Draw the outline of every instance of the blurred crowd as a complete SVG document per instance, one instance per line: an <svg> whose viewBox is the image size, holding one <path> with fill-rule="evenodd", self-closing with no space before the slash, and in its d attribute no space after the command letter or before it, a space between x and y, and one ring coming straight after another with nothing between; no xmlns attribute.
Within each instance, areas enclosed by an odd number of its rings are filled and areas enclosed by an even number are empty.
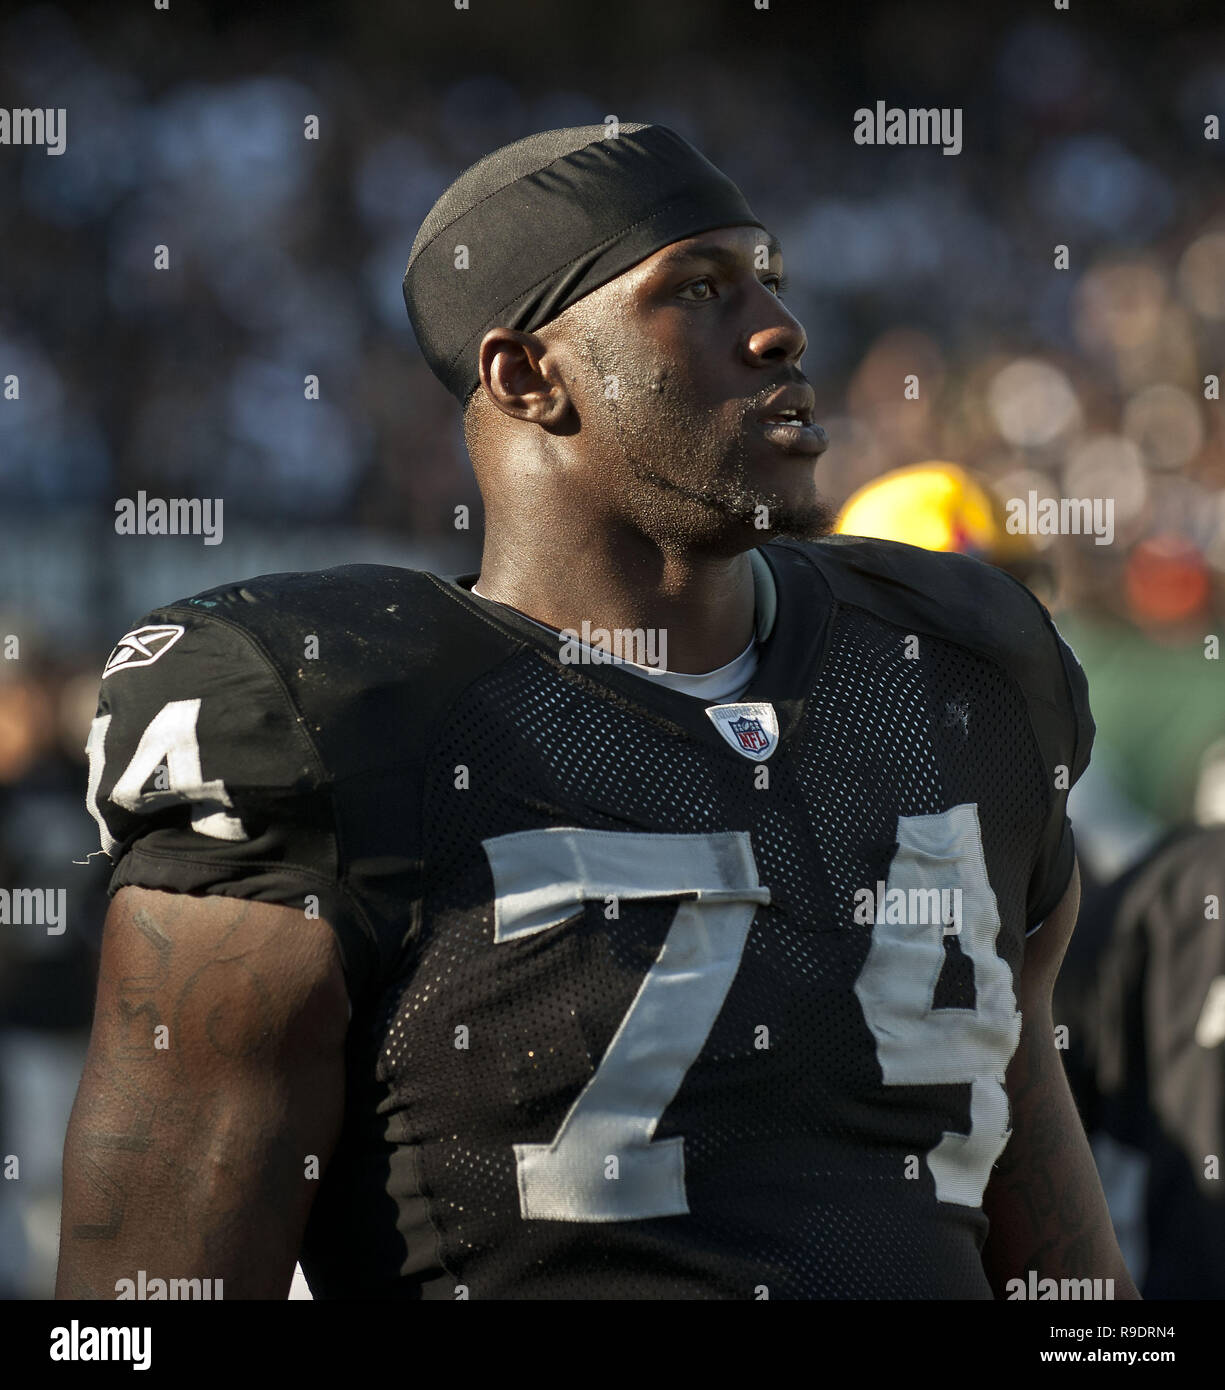
<svg viewBox="0 0 1225 1390"><path fill-rule="evenodd" d="M0 1182L0 1295L45 1295L53 1274L59 1150L87 1030L107 871L84 802L84 744L102 661L115 639L148 607L242 575L371 559L454 573L477 567L481 511L454 403L425 367L407 322L399 284L418 224L453 176L490 150L533 131L618 118L670 124L735 179L784 247L792 307L809 334L804 366L832 441L821 467L836 502L882 472L922 460L950 461L971 469L1000 496L1113 498L1114 543L1083 536L1034 536L1054 575L1050 606L1086 669L1099 730L1093 775L1073 805L1089 870L1103 885L1133 864L1166 831L1193 819L1207 749L1225 733L1225 679L1204 638L1225 635L1225 419L1213 381L1225 372L1225 188L1221 142L1205 139L1205 116L1225 113L1225 32L1194 4L1120 5L1105 29L1027 7L867 6L858 21L792 35L747 7L737 22L685 4L624 3L576 33L575 10L547 0L530 17L458 12L446 5L297 6L289 13L175 2L174 17L29 5L0 17L0 70L9 104L67 109L67 153L0 147L0 880L68 888L69 931L0 926L0 1156L21 1151L21 1182ZM852 112L883 98L892 105L964 107L963 152L856 146ZM156 496L225 498L225 541L116 536L114 503L143 489Z"/></svg>

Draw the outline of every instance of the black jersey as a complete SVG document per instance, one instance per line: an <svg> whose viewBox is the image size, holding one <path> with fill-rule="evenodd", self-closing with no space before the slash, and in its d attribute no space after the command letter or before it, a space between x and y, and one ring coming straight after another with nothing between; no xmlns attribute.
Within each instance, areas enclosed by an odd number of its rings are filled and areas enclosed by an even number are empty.
<svg viewBox="0 0 1225 1390"><path fill-rule="evenodd" d="M1147 1160L1145 1203L1147 1266L1139 1282L1144 1298L1225 1298L1225 1201L1220 1167L1225 1148L1225 926L1220 915L1225 893L1225 825L1176 829L1086 906L1086 928L1103 941L1086 1010L1097 1122L1114 1139L1142 1153Z"/></svg>
<svg viewBox="0 0 1225 1390"><path fill-rule="evenodd" d="M1021 1029L1015 990L1026 938L1063 895L1074 863L1065 792L1087 765L1093 733L1083 673L1041 606L1019 583L984 563L883 541L843 538L762 546L777 585L777 616L751 686L734 709L716 708L613 665L575 664L557 634L431 573L367 566L261 578L157 609L111 655L91 744L91 802L123 884L297 904L331 922L340 943L352 1005L345 1128L314 1205L301 1261L315 1296L635 1298L984 1298L982 1192L1010 1131L1004 1076Z"/></svg>

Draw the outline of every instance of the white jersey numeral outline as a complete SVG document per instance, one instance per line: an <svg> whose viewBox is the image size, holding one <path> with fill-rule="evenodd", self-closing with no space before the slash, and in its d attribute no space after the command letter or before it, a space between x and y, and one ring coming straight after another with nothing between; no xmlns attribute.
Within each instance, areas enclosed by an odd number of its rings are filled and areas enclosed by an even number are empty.
<svg viewBox="0 0 1225 1390"><path fill-rule="evenodd" d="M1000 924L995 896L988 879L976 805L968 802L936 815L898 817L897 850L889 870L886 890L901 889L911 902L911 891L961 886L962 922L957 941L974 966L975 1008L969 1009L933 1008L934 994L946 958L943 926L876 921L869 951L854 987L876 1046L885 1086L971 1084L970 1133L946 1133L925 1158L940 1202L979 1207L991 1170L1010 1137L1005 1072L1019 1041L1021 1023L1009 966L995 951Z"/></svg>
<svg viewBox="0 0 1225 1390"><path fill-rule="evenodd" d="M710 1034L738 969L756 907L770 901L769 889L760 885L747 831L691 835L612 832L563 827L497 836L483 842L495 881L495 944L517 941L565 922L587 901L636 900L693 894L679 905L661 948L603 1057L549 1143L514 1144L521 1216L525 1219L612 1222L687 1213L683 1135L654 1143L652 1135ZM1008 965L994 950L1000 922L986 870L976 805L966 804L932 816L901 817L887 888L962 887L961 948L974 964L976 1003L973 1009L933 1009L934 992L946 957L942 923L914 926L878 921L855 990L876 1045L885 1085L971 1084L970 1133L946 1133L926 1157L939 1201L979 1207L992 1166L1009 1139L1004 1074L1019 1039L1020 1023Z"/></svg>
<svg viewBox="0 0 1225 1390"><path fill-rule="evenodd" d="M495 943L517 941L565 921L587 900L638 900L694 893L678 906L663 945L596 1070L567 1113L550 1144L514 1144L521 1214L526 1219L608 1223L687 1213L683 1137L651 1142L659 1121L703 1047L736 974L756 907L770 900L769 890L759 884L748 832L690 835L614 832L562 827L514 833L484 841L495 884Z"/></svg>
<svg viewBox="0 0 1225 1390"><path fill-rule="evenodd" d="M167 702L147 725L128 764L110 792L109 799L118 806L135 813L146 813L160 806L185 801L202 803L191 808L192 829L215 840L242 841L249 838L240 819L214 807L234 805L221 779L203 779L197 725L201 702L200 698ZM111 857L119 843L110 834L97 804L105 762L105 743L112 715L98 716L92 723L86 746L89 763L87 806L99 827L101 847ZM163 761L167 770L167 788L146 792L141 789Z"/></svg>

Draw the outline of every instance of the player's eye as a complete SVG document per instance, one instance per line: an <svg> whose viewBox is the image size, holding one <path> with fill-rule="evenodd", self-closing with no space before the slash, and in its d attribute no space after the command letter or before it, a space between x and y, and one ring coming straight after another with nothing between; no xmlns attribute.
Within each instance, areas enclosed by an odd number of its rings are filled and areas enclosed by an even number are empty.
<svg viewBox="0 0 1225 1390"><path fill-rule="evenodd" d="M690 298L692 302L705 302L717 297L714 278L708 275L689 282L676 291L680 295ZM780 298L788 291L789 283L786 276L775 272L763 278L760 283L770 288L775 295ZM704 289L706 293L695 293ZM696 291L691 295L687 292Z"/></svg>
<svg viewBox="0 0 1225 1390"><path fill-rule="evenodd" d="M712 277L708 276L689 282L678 290L678 294L684 295L686 291L696 289L703 286L709 288L709 293L695 296L695 302L704 302L717 296L714 290L714 282Z"/></svg>

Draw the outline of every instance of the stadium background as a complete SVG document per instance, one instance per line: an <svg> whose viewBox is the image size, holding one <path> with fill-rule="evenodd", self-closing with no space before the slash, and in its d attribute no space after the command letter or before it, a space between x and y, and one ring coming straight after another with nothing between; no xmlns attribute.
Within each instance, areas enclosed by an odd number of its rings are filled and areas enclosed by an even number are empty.
<svg viewBox="0 0 1225 1390"><path fill-rule="evenodd" d="M887 469L931 458L964 464L988 478L1001 495L1113 497L1117 538L1057 537L1048 544L1057 621L1087 669L1099 732L1093 767L1072 801L1082 855L1100 878L1118 872L1162 829L1191 819L1206 752L1225 734L1222 663L1204 660L1204 635L1225 632L1225 418L1203 382L1225 368L1225 162L1203 119L1225 115L1225 20L1214 3L954 4L823 6L657 0L430 3L263 6L173 2L172 8L7 6L0 17L0 87L8 105L67 108L67 153L0 146L0 380L17 375L20 399L0 399L0 638L18 636L19 657L0 660L0 886L67 888L68 931L0 925L0 1154L20 1156L20 1180L0 1181L0 1295L42 1298L53 1284L61 1141L85 1046L106 876L84 800L84 739L105 654L131 623L153 604L256 573L370 560L455 573L477 568L481 514L454 403L423 365L405 315L399 281L418 224L449 180L484 153L533 131L618 117L672 125L732 176L784 245L793 307L810 336L804 364L832 442L820 470L836 501ZM965 146L955 158L930 148L856 146L852 113L879 100L896 107L962 107ZM115 501L148 495L224 499L224 541L115 534ZM920 375L920 400L902 400L906 373ZM1070 270L1052 269L1055 244L1070 246ZM303 378L317 373L321 399L304 399ZM305 115L319 116L320 139L303 139ZM170 247L170 269L152 268L157 244ZM471 508L471 529L455 529L459 505Z"/></svg>

